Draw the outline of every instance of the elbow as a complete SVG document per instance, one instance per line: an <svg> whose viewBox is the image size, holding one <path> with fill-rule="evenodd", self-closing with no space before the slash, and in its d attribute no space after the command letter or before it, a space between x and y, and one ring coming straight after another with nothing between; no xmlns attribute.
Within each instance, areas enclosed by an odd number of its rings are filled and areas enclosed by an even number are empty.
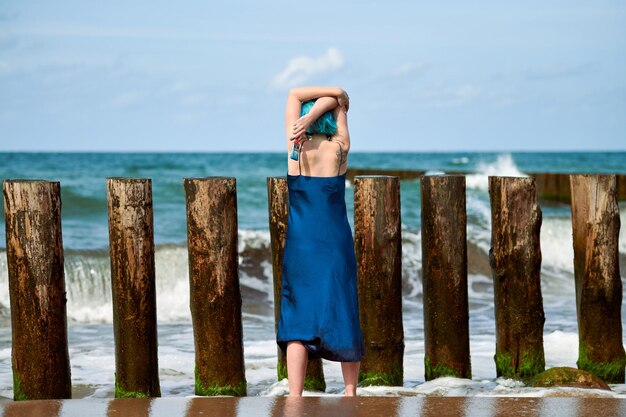
<svg viewBox="0 0 626 417"><path fill-rule="evenodd" d="M301 101L301 99L298 88L291 88L288 93L288 97L292 97L300 101Z"/></svg>

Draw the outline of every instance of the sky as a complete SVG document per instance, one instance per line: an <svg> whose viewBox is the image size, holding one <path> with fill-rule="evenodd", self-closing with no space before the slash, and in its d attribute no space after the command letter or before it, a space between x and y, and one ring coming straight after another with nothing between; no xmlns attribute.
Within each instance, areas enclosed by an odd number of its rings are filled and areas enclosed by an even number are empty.
<svg viewBox="0 0 626 417"><path fill-rule="evenodd" d="M626 150L626 4L623 0L567 1L353 1L170 1L36 1L0 0L0 151L284 151L284 104L290 87L306 85L341 85L350 94L349 124L353 151L533 151Z"/></svg>

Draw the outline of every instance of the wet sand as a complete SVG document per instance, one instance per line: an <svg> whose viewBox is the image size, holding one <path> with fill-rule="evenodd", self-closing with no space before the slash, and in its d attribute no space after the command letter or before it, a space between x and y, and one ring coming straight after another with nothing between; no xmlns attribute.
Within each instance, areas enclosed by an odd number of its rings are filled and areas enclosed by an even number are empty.
<svg viewBox="0 0 626 417"><path fill-rule="evenodd" d="M195 397L191 398L49 400L0 403L3 417L111 417L115 416L132 417L236 417L259 416L284 417L322 417L345 416L368 417L445 417L449 416L482 417L524 417L528 416L557 417L561 416L600 417L626 416L626 399L581 397L574 398L528 397L359 397L355 398L333 397L305 397L299 398L277 397L250 397L238 398L226 397L212 398Z"/></svg>

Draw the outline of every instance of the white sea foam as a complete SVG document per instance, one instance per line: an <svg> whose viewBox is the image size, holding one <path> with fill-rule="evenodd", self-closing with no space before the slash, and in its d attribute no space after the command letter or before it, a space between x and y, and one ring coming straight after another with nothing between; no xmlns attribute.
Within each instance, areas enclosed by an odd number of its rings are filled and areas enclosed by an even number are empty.
<svg viewBox="0 0 626 417"><path fill-rule="evenodd" d="M267 248L270 242L270 234L269 230L254 230L240 229L238 233L238 249L239 253L243 252L247 248L252 248L256 249Z"/></svg>
<svg viewBox="0 0 626 417"><path fill-rule="evenodd" d="M541 236L542 268L552 271L565 271L573 273L573 251L572 228L571 218L544 218L542 222L541 231Z"/></svg>
<svg viewBox="0 0 626 417"><path fill-rule="evenodd" d="M487 162L481 161L476 166L476 174L471 174L466 176L466 185L468 189L476 189L484 191L488 191L488 176L502 176L523 177L527 176L522 172L521 172L515 163L511 154L500 154L494 162Z"/></svg>
<svg viewBox="0 0 626 417"><path fill-rule="evenodd" d="M450 162L454 165L465 165L469 163L469 158L464 156L464 157L453 158Z"/></svg>
<svg viewBox="0 0 626 417"><path fill-rule="evenodd" d="M420 277L421 273L422 259L421 232L415 232L408 230L403 224L402 231L402 267L403 281L408 289L405 293L405 297L409 298L413 298L422 293L422 286Z"/></svg>
<svg viewBox="0 0 626 417"><path fill-rule="evenodd" d="M483 250L486 253L488 253L491 245L491 211L489 201L469 192L466 198L467 226L467 240L473 243Z"/></svg>
<svg viewBox="0 0 626 417"><path fill-rule="evenodd" d="M447 174L446 173L445 171L437 170L429 170L424 173L425 176L443 175Z"/></svg>

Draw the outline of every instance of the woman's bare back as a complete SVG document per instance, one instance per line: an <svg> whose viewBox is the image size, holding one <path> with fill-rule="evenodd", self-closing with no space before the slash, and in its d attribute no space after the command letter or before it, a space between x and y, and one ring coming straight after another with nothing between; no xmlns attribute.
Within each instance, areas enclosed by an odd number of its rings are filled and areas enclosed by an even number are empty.
<svg viewBox="0 0 626 417"><path fill-rule="evenodd" d="M346 168L345 165L347 154L343 149L341 144L336 140L331 139L329 140L323 135L313 135L310 140L305 141L301 144L300 163L297 172L289 172L293 175L301 175L321 177L329 177L343 174Z"/></svg>

